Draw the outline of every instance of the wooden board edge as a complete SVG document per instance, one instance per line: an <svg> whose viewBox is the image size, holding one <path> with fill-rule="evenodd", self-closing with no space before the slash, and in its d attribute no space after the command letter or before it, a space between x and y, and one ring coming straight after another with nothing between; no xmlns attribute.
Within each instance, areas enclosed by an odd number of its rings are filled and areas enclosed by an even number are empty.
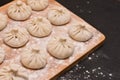
<svg viewBox="0 0 120 80"><path fill-rule="evenodd" d="M70 69L71 68L76 64L82 59L86 56L93 52L94 51L102 45L104 44L102 43L104 43L106 38L104 34L99 31L101 35L99 43L94 47L93 48L88 50L85 54L86 55L83 55L78 59L70 65L65 68L64 70L57 74L53 77L49 80L55 80L62 74L66 71ZM94 29L98 31L96 28L89 24L83 19L79 16L74 13L59 3L60 2L55 1L57 5L63 6L65 8L69 11L77 18L83 21L84 22L85 22L89 25L93 27ZM53 0L53 1L54 1L55 0Z"/></svg>
<svg viewBox="0 0 120 80"><path fill-rule="evenodd" d="M86 54L82 56L77 60L69 66L67 67L62 71L58 74L57 74L49 80L55 80L61 75L72 68L73 67L78 63L80 63L78 62L84 59L84 58L96 50L101 46L102 46L105 41L105 36L103 34L101 37L101 40L98 45L95 45L97 46L91 49L91 50L86 53L84 53Z"/></svg>
<svg viewBox="0 0 120 80"><path fill-rule="evenodd" d="M59 76L60 75L71 68L72 67L77 63L83 58L87 55L94 51L95 50L102 45L106 38L107 37L103 36L105 35L100 32L102 36L101 37L100 41L97 46L96 44L96 47L95 47L89 51L90 52L84 53L86 54L81 57L76 61L69 66L65 68L66 69L61 72L57 74L49 80L56 80ZM13 1L12 1L0 7L0 10L5 10L3 9L7 7L15 1L17 1L15 0ZM49 1L54 1L58 4L62 6L64 5L62 5L56 1L55 0L51 0ZM73 13L71 14L73 14L77 17L78 17L80 16L78 16ZM82 19L83 21L87 23L86 21ZM69 11L71 12L70 9ZM25 0L21 0L23 1ZM6 10L5 11L6 13ZM80 19L81 19L82 18L80 18ZM94 27L93 26L93 28L94 28Z"/></svg>

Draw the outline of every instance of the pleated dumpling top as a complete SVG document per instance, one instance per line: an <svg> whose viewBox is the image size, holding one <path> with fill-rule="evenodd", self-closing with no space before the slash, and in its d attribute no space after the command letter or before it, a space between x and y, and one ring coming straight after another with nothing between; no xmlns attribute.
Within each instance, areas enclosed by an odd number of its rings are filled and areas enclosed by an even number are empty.
<svg viewBox="0 0 120 80"><path fill-rule="evenodd" d="M24 20L28 19L31 15L32 11L30 6L27 5L23 2L19 0L15 2L9 6L8 11L8 16L13 19L16 20Z"/></svg>

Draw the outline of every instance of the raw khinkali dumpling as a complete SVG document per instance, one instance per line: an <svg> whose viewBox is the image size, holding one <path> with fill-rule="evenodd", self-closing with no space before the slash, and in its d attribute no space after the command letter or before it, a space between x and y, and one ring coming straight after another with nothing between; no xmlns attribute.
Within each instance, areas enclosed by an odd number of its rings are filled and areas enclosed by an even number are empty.
<svg viewBox="0 0 120 80"><path fill-rule="evenodd" d="M1 13L0 14L0 30L3 30L7 25L8 20L7 22L7 16Z"/></svg>
<svg viewBox="0 0 120 80"><path fill-rule="evenodd" d="M66 38L62 37L55 37L53 38L48 42L47 49L50 54L55 57L59 59L64 59L69 57L73 54L74 50L74 46L73 43Z"/></svg>
<svg viewBox="0 0 120 80"><path fill-rule="evenodd" d="M4 66L4 67L0 69L0 80L30 80L28 78L28 74L26 74L22 68L18 65L14 64L12 64L8 66Z"/></svg>
<svg viewBox="0 0 120 80"><path fill-rule="evenodd" d="M56 25L60 26L58 25L63 25L68 23L70 21L71 17L70 12L65 9L61 7L57 7L52 9L48 12L48 18L52 24Z"/></svg>
<svg viewBox="0 0 120 80"><path fill-rule="evenodd" d="M86 28L86 26L79 24L75 25L73 25L69 30L69 34L74 40L82 42L89 40L91 37L92 39L93 34Z"/></svg>
<svg viewBox="0 0 120 80"><path fill-rule="evenodd" d="M30 5L33 10L38 10L36 11L41 10L42 10L46 8L48 6L49 2L48 0L27 0L27 5L28 3L29 7Z"/></svg>
<svg viewBox="0 0 120 80"><path fill-rule="evenodd" d="M37 45L32 45L32 46L25 49L23 51L21 55L21 63L26 67L32 69L39 69L45 67L47 63L47 57L45 53L41 50L40 51L40 47Z"/></svg>
<svg viewBox="0 0 120 80"><path fill-rule="evenodd" d="M16 20L25 20L29 18L32 12L31 7L27 5L23 2L19 0L15 2L14 1L14 5L13 3L10 7L9 5L8 12L8 16L13 19Z"/></svg>
<svg viewBox="0 0 120 80"><path fill-rule="evenodd" d="M5 53L4 49L0 47L0 64L4 61L5 57Z"/></svg>
<svg viewBox="0 0 120 80"><path fill-rule="evenodd" d="M5 33L4 38L4 42L8 45L12 47L16 47L16 48L24 46L28 41L29 39L29 35L26 29L25 28L17 27L16 28L12 28L12 29L6 32Z"/></svg>
<svg viewBox="0 0 120 80"><path fill-rule="evenodd" d="M50 23L46 18L40 17L36 17L32 19L28 22L27 27L30 34L36 37L44 37L50 35L50 34L52 31L52 27Z"/></svg>

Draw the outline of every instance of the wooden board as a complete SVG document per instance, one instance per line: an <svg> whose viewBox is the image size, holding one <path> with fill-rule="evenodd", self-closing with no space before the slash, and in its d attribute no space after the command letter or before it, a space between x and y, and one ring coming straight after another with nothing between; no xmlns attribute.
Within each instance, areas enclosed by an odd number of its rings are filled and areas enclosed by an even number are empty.
<svg viewBox="0 0 120 80"><path fill-rule="evenodd" d="M31 70L24 68L24 70L28 73L29 77L29 80L52 80L62 72L64 71L80 60L82 57L89 53L102 44L105 39L105 37L102 33L97 30L92 26L90 25L82 19L70 11L71 12L71 16L72 18L69 24L64 25L59 27L53 25L53 31L51 35L47 37L43 38L36 38L31 36L31 38L29 42L25 47L33 44L39 44L41 46L42 50L44 50L48 57L48 63L44 69L36 70ZM49 55L47 51L46 50L46 45L49 39L54 36L64 36L70 39L74 42L75 46L75 50L73 55L69 58L65 60L60 60L56 59ZM5 31L10 29L11 28L15 26L25 27L27 20L25 21L15 21L11 19L10 18L7 26L4 30L0 32L0 42L1 46L5 49L6 53L6 57L4 62L0 65L0 69L1 68L4 66L15 63L20 65L22 66L20 62L20 54L22 50L24 47L17 49L13 49L9 47L3 43L3 35ZM93 38L86 42L79 42L72 40L69 36L67 32L70 26L76 23L84 23L93 34ZM49 0L50 4L49 4L48 8L47 8L43 11L37 11L39 12L34 11L32 12L32 16L30 18L36 17L39 16L43 16L47 18L47 16L48 10L54 7L59 6L63 7L63 6L54 0ZM0 8L0 12L7 14L7 9L14 1L12 2L7 4L1 7Z"/></svg>

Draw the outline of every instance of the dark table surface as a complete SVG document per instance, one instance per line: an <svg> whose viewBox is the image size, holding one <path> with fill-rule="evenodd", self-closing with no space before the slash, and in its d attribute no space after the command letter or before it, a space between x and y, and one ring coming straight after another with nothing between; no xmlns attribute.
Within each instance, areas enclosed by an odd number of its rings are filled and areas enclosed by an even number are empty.
<svg viewBox="0 0 120 80"><path fill-rule="evenodd" d="M106 40L103 46L98 49L88 56L86 57L77 64L74 67L67 71L58 78L57 80L120 80L120 0L56 0L59 2L76 14L85 20L103 33L105 34L106 38ZM7 2L12 1L10 0L0 0L0 5L2 5L6 3Z"/></svg>

